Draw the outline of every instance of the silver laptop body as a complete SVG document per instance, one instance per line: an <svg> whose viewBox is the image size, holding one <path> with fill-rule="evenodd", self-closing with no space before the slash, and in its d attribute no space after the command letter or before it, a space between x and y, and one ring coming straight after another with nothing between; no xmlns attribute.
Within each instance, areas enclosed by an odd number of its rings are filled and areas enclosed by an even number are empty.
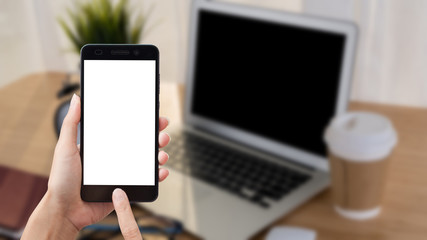
<svg viewBox="0 0 427 240"><path fill-rule="evenodd" d="M166 167L170 172L169 178L160 184L159 197L155 202L142 205L156 213L179 219L187 230L205 239L246 239L294 209L327 187L329 183L328 164L322 138L323 127L315 129L318 134L312 138L310 131L299 125L298 115L307 118L307 113L313 113L309 121L315 123L322 120L322 127L334 115L343 113L347 107L356 39L356 28L350 23L315 18L307 16L210 1L196 0L192 5L185 108L184 117L184 126L169 130L173 139L166 150L170 155L170 159ZM200 161L195 154L181 152L188 148L185 141L177 141L184 135L210 142L216 146L224 146L228 152L233 151L266 163L273 169L285 168L309 177L304 182L279 198L262 197L262 202L254 202L254 191L243 186L237 186L236 191L226 190L217 184L192 174L192 167ZM253 61L247 61L247 67L229 67L246 61L241 59L228 60L231 58L240 58L241 54L235 54L242 47L236 43L239 37L245 34L245 26L249 26L255 37L253 41L246 36L242 44L247 44L249 52L259 52L257 61L266 72L271 68L278 69L283 61L283 75L280 71L270 77L255 80L256 86L252 88L245 86L246 82L239 82L235 87L230 87L232 80L223 80L218 73L236 80L241 73L235 73L233 69L251 71L259 65L251 65ZM246 93L258 88L262 91L270 89L276 94L283 93L283 99L287 99L289 95L299 91L298 97L309 98L317 108L313 109L306 106L303 100L271 102L269 106L276 111L267 110L261 96L248 97ZM300 74L291 73L295 61L303 61L307 72L315 71L319 79L299 79ZM276 44L280 50L282 45L277 43L282 27L285 35L283 46L294 44L296 46L283 50L288 53L277 56L265 47ZM278 139L294 129L300 132L303 141L296 145L290 140ZM267 126L263 117L268 118L276 131L281 131L273 137L259 130L258 126ZM317 118L316 114L324 112L320 104L324 104L330 113ZM257 37L257 27L263 31L271 28L274 34L264 33ZM330 45L335 50L327 51L324 58L318 54ZM325 96L318 94L315 99L310 99L315 92L312 88L325 92ZM243 101L230 99L228 90L235 91L235 98L243 98ZM292 36L304 37L306 33L312 39L292 40ZM327 68L332 68L336 77L328 78ZM228 161L225 156L219 156L215 161L223 163ZM331 98L333 102L327 105L319 99ZM259 125L250 129L250 121L259 121ZM298 47L302 49L300 58L298 53L289 54ZM294 118L293 127L289 127L287 118ZM304 146L305 142L311 142L318 148ZM222 59L215 48L224 49ZM317 55L312 56L304 51L308 48ZM259 116L264 111L271 112L266 116ZM298 112L292 112L295 105L299 108ZM259 99L260 104L255 104L253 98ZM321 90L316 84L326 85ZM264 172L263 177L269 179L269 175ZM263 55L267 51L274 56ZM230 109L237 111L240 115L236 115ZM307 46L298 46L306 41ZM285 82L295 82L294 86ZM232 105L229 110L227 100ZM205 89L212 89L215 93L210 92ZM240 121L249 123L239 125ZM271 62L262 66L264 61ZM323 67L317 69L318 63ZM209 79L214 75L216 80ZM327 85L327 81L335 83ZM316 46L321 41L323 45ZM305 76L303 70L300 75ZM234 27L228 30L229 25ZM201 149L196 147L194 151Z"/></svg>

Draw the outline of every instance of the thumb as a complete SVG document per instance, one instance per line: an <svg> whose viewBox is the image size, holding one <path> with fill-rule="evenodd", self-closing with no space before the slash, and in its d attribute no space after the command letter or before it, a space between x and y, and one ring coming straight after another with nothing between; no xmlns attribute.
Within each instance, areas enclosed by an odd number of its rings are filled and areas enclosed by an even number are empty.
<svg viewBox="0 0 427 240"><path fill-rule="evenodd" d="M80 97L79 97L75 94L74 94L71 100L69 109L67 114L65 118L64 119L61 129L59 140L63 145L68 146L76 146L77 144L77 132L78 124L80 120Z"/></svg>

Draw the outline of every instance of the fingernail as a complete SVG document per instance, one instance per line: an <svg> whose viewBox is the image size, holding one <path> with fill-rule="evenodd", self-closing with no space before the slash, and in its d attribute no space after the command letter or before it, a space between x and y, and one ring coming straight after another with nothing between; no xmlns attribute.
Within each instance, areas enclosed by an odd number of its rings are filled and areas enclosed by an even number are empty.
<svg viewBox="0 0 427 240"><path fill-rule="evenodd" d="M74 107L76 104L77 99L77 95L74 93L70 103L70 107Z"/></svg>
<svg viewBox="0 0 427 240"><path fill-rule="evenodd" d="M113 192L113 197L115 201L123 201L125 198L125 194L123 190L119 188L116 188Z"/></svg>

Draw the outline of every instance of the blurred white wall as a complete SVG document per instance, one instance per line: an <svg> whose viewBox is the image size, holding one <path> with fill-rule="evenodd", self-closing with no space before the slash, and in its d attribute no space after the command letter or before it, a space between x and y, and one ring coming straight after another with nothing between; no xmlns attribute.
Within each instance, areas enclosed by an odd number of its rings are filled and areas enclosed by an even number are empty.
<svg viewBox="0 0 427 240"><path fill-rule="evenodd" d="M359 25L359 34L357 55L351 99L361 101L374 102L423 107L427 107L427 0L413 0L409 1L397 0L304 0L303 12L310 14L347 20L354 21Z"/></svg>
<svg viewBox="0 0 427 240"><path fill-rule="evenodd" d="M9 0L0 0L0 87L5 85L20 77L46 68L43 60L40 47L38 26L36 20L37 16L34 10L34 6L31 1L21 0L7 1Z"/></svg>

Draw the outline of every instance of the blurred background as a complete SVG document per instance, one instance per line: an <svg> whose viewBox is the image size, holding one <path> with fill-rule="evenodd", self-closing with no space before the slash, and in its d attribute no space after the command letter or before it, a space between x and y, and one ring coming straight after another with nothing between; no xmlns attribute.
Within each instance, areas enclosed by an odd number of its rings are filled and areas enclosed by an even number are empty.
<svg viewBox="0 0 427 240"><path fill-rule="evenodd" d="M78 92L78 84L79 63L78 42L85 41L84 35L79 39L73 39L67 32L68 27L72 28L78 24L78 16L72 14L81 12L82 6L92 1L40 0L0 0L0 165L33 173L34 182L38 181L45 185L57 136L54 119L59 105L69 100L71 92ZM229 0L225 1L239 4L355 22L359 31L350 101L392 105L425 111L417 115L426 118L425 110L427 103L427 0L421 0ZM126 25L130 31L136 31L131 39L126 39L127 43L143 43L156 45L160 51L160 70L163 87L168 88L177 84L181 86L185 85L189 23L191 0L128 0L126 6L128 15ZM19 236L19 231L26 220L21 217L29 214L8 211L7 205L17 199L0 194L0 235L11 236ZM161 111L178 112L182 106L171 100L164 100ZM425 148L419 142L427 139L425 133L421 139L409 141L417 146L404 150L409 152ZM0 175L0 193L11 192L18 194L14 188L4 186ZM143 210L135 208L136 216L144 216L149 214ZM47 160L43 164L33 161L34 157ZM43 193L42 188L38 194L33 193L36 199L41 197ZM0 174L6 174L10 170L0 169ZM7 224L19 227L16 229L8 229ZM109 1L115 6L122 1ZM194 239L185 234L183 239ZM394 109L385 111L393 114ZM26 204L32 206L38 202ZM115 223L115 219L106 221ZM37 107L30 106L37 102Z"/></svg>
<svg viewBox="0 0 427 240"><path fill-rule="evenodd" d="M237 3L332 18L354 21L359 27L360 32L351 98L353 100L396 104L423 107L427 106L427 66L427 15L427 1L421 0L404 1L400 0L268 0L261 1L253 0L229 0ZM60 16L65 22L70 21L66 8L74 10L76 3L68 1L49 1L35 0L30 2L21 0L11 1L1 0L0 19L0 86L4 86L28 74L47 71L74 72L78 70L78 54L72 51L72 45L57 21ZM148 15L146 26L141 35L140 43L152 43L159 47L161 54L161 73L163 81L184 82L187 46L190 0L165 0L161 1L149 0L140 1L132 0L130 4L135 11L135 16L140 12Z"/></svg>

